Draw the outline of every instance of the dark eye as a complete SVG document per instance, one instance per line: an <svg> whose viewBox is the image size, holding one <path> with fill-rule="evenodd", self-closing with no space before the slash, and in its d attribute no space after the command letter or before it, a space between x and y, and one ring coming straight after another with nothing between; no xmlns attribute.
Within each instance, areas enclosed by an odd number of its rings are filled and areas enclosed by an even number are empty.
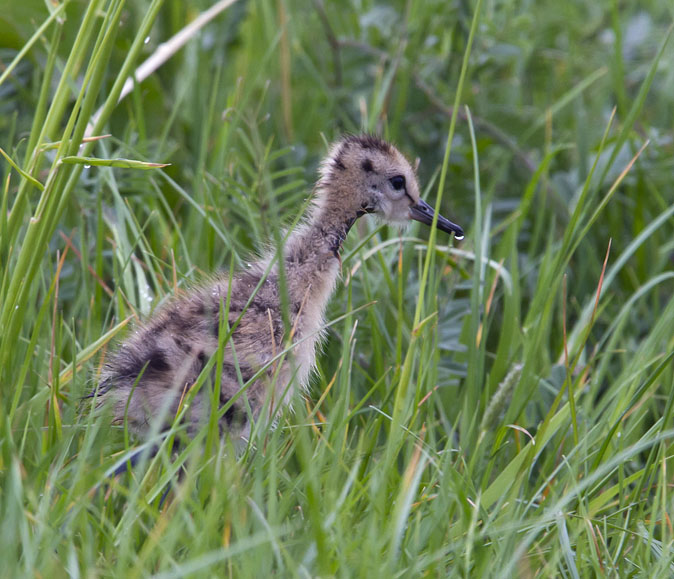
<svg viewBox="0 0 674 579"><path fill-rule="evenodd" d="M404 188L405 186L406 180L405 182L405 177L401 175L397 175L391 178L390 177L390 182L394 189L396 190L400 190Z"/></svg>

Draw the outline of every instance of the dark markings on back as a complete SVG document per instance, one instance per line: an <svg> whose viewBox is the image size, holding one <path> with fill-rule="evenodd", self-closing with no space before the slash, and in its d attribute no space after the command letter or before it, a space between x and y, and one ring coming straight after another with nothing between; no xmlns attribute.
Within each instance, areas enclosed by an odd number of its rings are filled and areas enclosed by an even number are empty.
<svg viewBox="0 0 674 579"><path fill-rule="evenodd" d="M194 325L193 320L191 316L186 316L181 314L177 311L172 311L174 312L169 312L173 331L179 334L186 334L193 329Z"/></svg>
<svg viewBox="0 0 674 579"><path fill-rule="evenodd" d="M115 359L110 366L113 375L110 379L114 382L117 379L135 381L142 374L143 378L153 375L160 374L170 369L168 362L163 352L157 348L154 344L150 344L145 353L138 355L123 351L118 352Z"/></svg>
<svg viewBox="0 0 674 579"><path fill-rule="evenodd" d="M255 374L252 367L247 364L243 363L239 363L239 369L241 373L241 377L243 384L247 383ZM232 377L237 376L237 372L235 364L225 361L222 366L223 375L232 376Z"/></svg>
<svg viewBox="0 0 674 579"><path fill-rule="evenodd" d="M245 271L240 274L238 281L240 285L249 286L251 293L256 288L261 279L262 275L256 271ZM273 273L268 274L258 291L262 291L265 286L276 281L276 275Z"/></svg>
<svg viewBox="0 0 674 579"><path fill-rule="evenodd" d="M84 399L93 398L97 396L100 396L106 393L112 388L114 384L112 379L108 377L94 387L90 392L80 398Z"/></svg>
<svg viewBox="0 0 674 579"><path fill-rule="evenodd" d="M223 418L229 428L235 423L240 424L244 424L246 420L246 414L242 409L238 408L236 404L232 404L224 413Z"/></svg>
<svg viewBox="0 0 674 579"><path fill-rule="evenodd" d="M155 351L151 353L150 357L147 363L147 370L153 372L161 373L171 369L171 367L164 353L159 350L155 350Z"/></svg>
<svg viewBox="0 0 674 579"><path fill-rule="evenodd" d="M174 341L177 347L182 351L186 353L188 353L191 351L191 347L182 337L178 336L174 336Z"/></svg>
<svg viewBox="0 0 674 579"><path fill-rule="evenodd" d="M249 305L247 311L251 311L263 316L268 317L268 310L271 310L273 312L278 309L278 304L274 301L262 300L258 300L256 297ZM295 314L298 312L299 305L293 302L292 301L289 305L290 309L290 313Z"/></svg>
<svg viewBox="0 0 674 579"><path fill-rule="evenodd" d="M204 369L208 362L208 358L204 351L200 351L196 358L196 362L193 364L194 378L195 381ZM214 380L214 374L215 370L214 367L211 371L211 379Z"/></svg>
<svg viewBox="0 0 674 579"><path fill-rule="evenodd" d="M160 334L165 330L168 323L168 318L160 317L155 324L154 324L149 328L149 332L151 336L156 336Z"/></svg>
<svg viewBox="0 0 674 579"><path fill-rule="evenodd" d="M193 305L193 311L196 316L204 316L206 312L204 303L201 300Z"/></svg>

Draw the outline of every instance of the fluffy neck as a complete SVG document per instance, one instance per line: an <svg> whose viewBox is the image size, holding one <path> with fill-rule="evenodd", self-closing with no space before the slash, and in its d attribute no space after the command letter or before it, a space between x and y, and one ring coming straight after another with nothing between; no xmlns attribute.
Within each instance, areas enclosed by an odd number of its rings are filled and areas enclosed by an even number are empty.
<svg viewBox="0 0 674 579"><path fill-rule="evenodd" d="M331 295L341 268L339 252L350 229L362 212L347 213L342 209L338 209L325 205L317 205L313 209L307 222L293 231L286 244L284 258L289 288L293 301L302 302L310 301L312 309L317 308L322 313Z"/></svg>

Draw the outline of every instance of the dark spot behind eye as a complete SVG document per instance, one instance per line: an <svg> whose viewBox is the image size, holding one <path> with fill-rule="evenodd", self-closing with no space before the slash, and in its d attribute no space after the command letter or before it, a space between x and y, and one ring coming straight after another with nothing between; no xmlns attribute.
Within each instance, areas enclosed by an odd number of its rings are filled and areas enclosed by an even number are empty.
<svg viewBox="0 0 674 579"><path fill-rule="evenodd" d="M405 177L401 175L397 175L391 178L390 177L390 182L394 189L397 190L403 189L405 186Z"/></svg>
<svg viewBox="0 0 674 579"><path fill-rule="evenodd" d="M362 164L362 169L366 172L373 172L374 168L371 160L369 159L365 159Z"/></svg>

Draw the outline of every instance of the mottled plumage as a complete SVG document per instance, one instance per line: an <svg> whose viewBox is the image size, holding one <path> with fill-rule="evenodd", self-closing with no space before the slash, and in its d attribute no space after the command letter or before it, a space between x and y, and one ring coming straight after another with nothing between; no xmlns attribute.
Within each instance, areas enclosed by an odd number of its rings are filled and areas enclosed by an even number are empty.
<svg viewBox="0 0 674 579"><path fill-rule="evenodd" d="M313 205L306 220L289 235L283 251L288 298L289 329L294 346L279 366L270 363L288 342L281 307L278 264L271 265L273 253L266 255L248 269L232 275L230 299L226 298L231 278L225 275L170 301L121 344L106 363L98 393L102 401L110 403L115 421L120 422L126 417L132 430L142 436L163 407L168 405L167 422L175 415L180 401L217 349L222 305L229 303L228 322L231 327L241 317L239 323L225 347L220 389L220 405L227 403L241 388L237 368L244 384L262 369L268 367L220 419L220 430L236 439L247 438L250 431L250 413L257 420L266 400L273 412L291 401L295 392L307 386L324 324L323 315L340 272L339 250L355 220L366 214L376 214L387 222L402 223L412 219L432 224L433 209L420 199L416 176L412 166L395 147L373 136L348 136L333 145L322 165ZM203 388L192 401L186 416L189 434L206 421L210 413L210 388ZM462 229L438 215L438 227L460 239L463 235ZM248 304L249 299L269 268L268 275Z"/></svg>

